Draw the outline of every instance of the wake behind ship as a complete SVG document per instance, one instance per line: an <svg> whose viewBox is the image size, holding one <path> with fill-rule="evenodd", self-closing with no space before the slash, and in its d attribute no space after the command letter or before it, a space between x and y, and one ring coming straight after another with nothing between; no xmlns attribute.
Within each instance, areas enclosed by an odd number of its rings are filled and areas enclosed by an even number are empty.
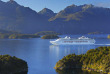
<svg viewBox="0 0 110 74"><path fill-rule="evenodd" d="M54 45L74 45L77 44L75 45L82 44L80 45L85 44L95 44L95 40L84 36L77 38L71 38L67 36L64 38L60 38L54 41L50 41L50 43L52 43Z"/></svg>

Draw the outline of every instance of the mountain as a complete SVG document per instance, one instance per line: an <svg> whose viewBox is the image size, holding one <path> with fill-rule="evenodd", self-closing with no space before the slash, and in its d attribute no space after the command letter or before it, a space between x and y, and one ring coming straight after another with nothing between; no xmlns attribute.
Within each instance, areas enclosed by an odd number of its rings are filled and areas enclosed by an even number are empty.
<svg viewBox="0 0 110 74"><path fill-rule="evenodd" d="M49 21L57 24L60 24L60 28L59 31L63 32L63 31L65 32L66 30L66 33L71 33L69 34L74 33L72 34L77 33L75 34L82 33L86 33L99 31L100 32L109 33L110 21L110 9L108 8L96 7L92 5L90 5L84 4L86 5L75 6L77 5L72 5L67 7L63 10L61 11L55 16L49 19Z"/></svg>
<svg viewBox="0 0 110 74"><path fill-rule="evenodd" d="M28 7L25 7L20 5L14 1L12 1L4 2L0 1L0 29L9 30L14 31L12 30L17 31L24 33L34 33L34 32L36 33L37 31L41 31L45 30L45 27L47 31L49 29L47 29L45 24L48 23L47 19L43 18L44 17L40 15L36 12ZM41 27L42 25L42 29Z"/></svg>
<svg viewBox="0 0 110 74"><path fill-rule="evenodd" d="M4 30L0 29L0 34L21 34L19 32L11 31Z"/></svg>
<svg viewBox="0 0 110 74"><path fill-rule="evenodd" d="M43 9L37 13L40 14L49 18L50 18L56 15L56 13L55 13L51 10L47 8L45 8Z"/></svg>
<svg viewBox="0 0 110 74"><path fill-rule="evenodd" d="M39 12L37 12L33 10L28 7L25 7L20 5L16 2L14 1L10 1L6 2L0 1L0 29L12 31L18 31L22 33L34 33L42 31L54 31L58 33L65 34L83 34L93 32L97 32L110 33L109 29L110 25L110 8L97 7L93 5L89 4L81 5L80 6L74 5L75 4L69 6L57 13L55 13L51 10L47 8L45 8Z"/></svg>
<svg viewBox="0 0 110 74"><path fill-rule="evenodd" d="M77 6L73 4L74 5L71 5L67 7L63 10L58 13L54 18L50 19L50 21L53 21L61 18L65 18L64 19L63 21L76 20L80 20L81 14L81 12L85 12L89 9L94 8L94 6L92 5L88 5L84 4L86 5Z"/></svg>

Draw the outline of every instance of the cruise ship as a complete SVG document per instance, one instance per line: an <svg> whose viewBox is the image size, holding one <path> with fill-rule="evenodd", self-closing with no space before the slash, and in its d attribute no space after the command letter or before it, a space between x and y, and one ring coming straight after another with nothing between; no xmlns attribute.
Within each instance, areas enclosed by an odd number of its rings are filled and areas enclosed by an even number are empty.
<svg viewBox="0 0 110 74"><path fill-rule="evenodd" d="M54 41L50 41L50 43L52 43L54 45L75 45L82 44L80 45L85 44L95 44L95 40L84 36L77 38L71 38L67 36L64 38L60 38Z"/></svg>

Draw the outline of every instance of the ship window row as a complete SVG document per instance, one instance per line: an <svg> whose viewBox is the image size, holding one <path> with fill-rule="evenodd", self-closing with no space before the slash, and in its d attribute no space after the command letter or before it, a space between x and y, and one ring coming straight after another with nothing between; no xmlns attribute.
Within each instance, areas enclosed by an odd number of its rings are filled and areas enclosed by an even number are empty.
<svg viewBox="0 0 110 74"><path fill-rule="evenodd" d="M87 41L63 41L66 43L67 42L72 42L70 43L75 42L89 42Z"/></svg>

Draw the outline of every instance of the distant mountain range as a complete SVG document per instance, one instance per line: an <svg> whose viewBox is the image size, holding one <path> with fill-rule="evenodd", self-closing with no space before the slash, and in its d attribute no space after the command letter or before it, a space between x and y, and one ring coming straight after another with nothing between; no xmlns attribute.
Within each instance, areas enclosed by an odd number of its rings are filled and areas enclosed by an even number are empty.
<svg viewBox="0 0 110 74"><path fill-rule="evenodd" d="M93 32L97 32L95 31L106 33L110 33L109 29L110 25L110 10L109 8L97 7L93 5L89 4L88 6L87 4L78 6L73 4L73 5L66 7L63 11L62 9L59 13L55 13L51 10L47 8L45 8L39 12L37 12L33 10L28 7L25 7L20 5L14 1L5 2L1 1L0 2L0 29L12 31L17 31L23 33L34 33L42 31L54 31L58 33L67 34L83 34Z"/></svg>

